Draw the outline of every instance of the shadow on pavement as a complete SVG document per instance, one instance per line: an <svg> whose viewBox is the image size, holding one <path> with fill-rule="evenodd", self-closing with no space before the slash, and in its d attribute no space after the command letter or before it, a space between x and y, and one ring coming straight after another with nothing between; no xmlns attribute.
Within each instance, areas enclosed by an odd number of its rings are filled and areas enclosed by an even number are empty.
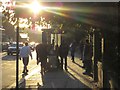
<svg viewBox="0 0 120 90"><path fill-rule="evenodd" d="M72 73L68 72L72 77L74 77L75 80L79 82L80 80L77 79ZM93 89L91 89L87 86L81 82L83 86L80 87L83 88L83 87L88 89L91 90Z"/></svg>
<svg viewBox="0 0 120 90"><path fill-rule="evenodd" d="M82 68L82 67L84 67L79 64L75 62L74 61L75 64Z"/></svg>
<svg viewBox="0 0 120 90"><path fill-rule="evenodd" d="M76 62L73 63L82 68L84 67L82 66ZM94 77L92 76L94 75L90 74L87 76ZM71 69L71 68L70 67L70 69ZM74 71L75 73L75 70ZM87 74L86 73L86 75L87 75Z"/></svg>
<svg viewBox="0 0 120 90"><path fill-rule="evenodd" d="M26 74L22 74L22 78L20 79L19 84L20 87L18 88L26 88L26 79L25 78Z"/></svg>
<svg viewBox="0 0 120 90"><path fill-rule="evenodd" d="M11 61L16 60L16 55L5 55L7 56L3 56L2 59L2 60L6 60Z"/></svg>
<svg viewBox="0 0 120 90"><path fill-rule="evenodd" d="M37 86L38 84L38 89L45 88L89 88L85 85L71 74L71 73L67 71L58 70L56 71L49 71L45 73L42 77L43 82L42 80L43 83L44 81L43 85L40 85L38 82Z"/></svg>
<svg viewBox="0 0 120 90"><path fill-rule="evenodd" d="M84 77L84 76L80 74L70 67L69 66L67 67L71 70L80 77L81 77L88 82L89 82L89 79Z"/></svg>
<svg viewBox="0 0 120 90"><path fill-rule="evenodd" d="M31 89L30 85L29 88L27 85L27 81L25 77L29 74L25 73L27 74L22 74L22 77L19 82L19 86L20 90L23 89L27 88L27 89Z"/></svg>

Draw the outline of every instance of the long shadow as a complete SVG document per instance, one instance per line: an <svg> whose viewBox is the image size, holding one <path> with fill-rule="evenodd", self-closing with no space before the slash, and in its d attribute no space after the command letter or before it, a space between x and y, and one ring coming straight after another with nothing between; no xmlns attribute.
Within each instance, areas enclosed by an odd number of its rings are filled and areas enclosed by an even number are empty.
<svg viewBox="0 0 120 90"><path fill-rule="evenodd" d="M6 55L2 57L2 61L3 60L11 61L16 60L16 55Z"/></svg>
<svg viewBox="0 0 120 90"><path fill-rule="evenodd" d="M88 87L76 78L75 79L74 74L73 76L70 72L62 70L56 70L52 71L49 71L45 73L42 77L43 83L44 81L43 85L40 85L38 82L38 90L40 90L42 88L88 88Z"/></svg>
<svg viewBox="0 0 120 90"><path fill-rule="evenodd" d="M80 74L70 67L69 66L67 67L79 76L81 77L88 82L90 82L89 79L86 78Z"/></svg>
<svg viewBox="0 0 120 90"><path fill-rule="evenodd" d="M19 82L19 88L26 88L26 82L25 78L26 74L22 74L22 77Z"/></svg>
<svg viewBox="0 0 120 90"><path fill-rule="evenodd" d="M75 64L82 68L82 67L84 67L79 64L75 62L73 63ZM71 58L70 54L68 57ZM75 56L75 58L76 58L76 57Z"/></svg>
<svg viewBox="0 0 120 90"><path fill-rule="evenodd" d="M79 64L75 62L74 62L76 65L82 68L82 67L84 67Z"/></svg>
<svg viewBox="0 0 120 90"><path fill-rule="evenodd" d="M72 77L78 81L79 81L74 75L69 72L68 72ZM91 89L87 86L84 85L84 82L83 84L85 88L86 86L89 90L93 90ZM82 83L82 82L81 81L81 83Z"/></svg>

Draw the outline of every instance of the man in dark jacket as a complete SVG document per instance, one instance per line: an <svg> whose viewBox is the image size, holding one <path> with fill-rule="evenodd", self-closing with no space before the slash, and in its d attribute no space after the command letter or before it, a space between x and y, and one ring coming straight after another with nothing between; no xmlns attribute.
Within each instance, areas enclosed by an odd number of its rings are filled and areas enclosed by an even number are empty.
<svg viewBox="0 0 120 90"><path fill-rule="evenodd" d="M66 71L67 69L67 58L69 49L69 45L68 47L67 43L64 42L66 41L63 41L60 46L59 49L59 55L61 59L61 69L63 69L63 58L65 61L65 67L64 65Z"/></svg>
<svg viewBox="0 0 120 90"><path fill-rule="evenodd" d="M84 53L84 60L85 72L83 74L91 75L89 74L91 74L92 66L92 46L89 42L89 40L86 40L85 48Z"/></svg>
<svg viewBox="0 0 120 90"><path fill-rule="evenodd" d="M47 45L45 44L38 44L36 47L36 53L37 57L36 55L37 59L37 63L38 65L40 61L41 63L41 71L42 73L45 72L45 71L47 67L47 54L48 56L47 49Z"/></svg>
<svg viewBox="0 0 120 90"><path fill-rule="evenodd" d="M75 53L76 45L75 40L71 45L70 49L71 53L71 58L72 62L76 62L74 60Z"/></svg>

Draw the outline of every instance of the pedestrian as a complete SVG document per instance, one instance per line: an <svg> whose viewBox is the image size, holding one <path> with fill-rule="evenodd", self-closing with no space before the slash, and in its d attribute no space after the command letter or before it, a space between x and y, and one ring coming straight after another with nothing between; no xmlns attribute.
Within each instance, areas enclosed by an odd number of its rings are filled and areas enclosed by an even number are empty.
<svg viewBox="0 0 120 90"><path fill-rule="evenodd" d="M30 47L28 46L28 42L25 42L25 46L22 47L20 51L20 58L22 58L24 66L23 71L22 73L27 74L28 71L27 66L29 62L29 56L30 54L32 60L32 55Z"/></svg>
<svg viewBox="0 0 120 90"><path fill-rule="evenodd" d="M85 68L85 60L84 62L85 58L84 59L85 55L85 44L84 42L83 47L82 57L82 61L83 65L82 68Z"/></svg>
<svg viewBox="0 0 120 90"><path fill-rule="evenodd" d="M80 41L79 43L80 55L80 60L83 60L83 50L84 46L83 41Z"/></svg>
<svg viewBox="0 0 120 90"><path fill-rule="evenodd" d="M47 45L43 43L39 44L36 46L36 53L37 57L36 55L37 59L37 65L38 65L40 61L41 63L41 74L44 74L47 69L47 58L48 54L47 49Z"/></svg>
<svg viewBox="0 0 120 90"><path fill-rule="evenodd" d="M75 54L76 45L75 42L73 42L70 47L71 57L72 62L75 62L74 58Z"/></svg>
<svg viewBox="0 0 120 90"><path fill-rule="evenodd" d="M57 62L57 68L61 67L60 66L59 55L59 49L58 44L55 46L55 50Z"/></svg>
<svg viewBox="0 0 120 90"><path fill-rule="evenodd" d="M52 47L54 47L55 42L53 38L52 41Z"/></svg>
<svg viewBox="0 0 120 90"><path fill-rule="evenodd" d="M65 62L65 66L64 67L67 72L67 59L69 48L68 44L64 41L63 40L59 48L59 55L61 59L60 66L61 64L61 68L63 71L63 59Z"/></svg>
<svg viewBox="0 0 120 90"><path fill-rule="evenodd" d="M83 74L90 75L91 75L92 67L92 45L90 44L88 39L87 39L85 44L84 53L84 60L85 72L83 72Z"/></svg>

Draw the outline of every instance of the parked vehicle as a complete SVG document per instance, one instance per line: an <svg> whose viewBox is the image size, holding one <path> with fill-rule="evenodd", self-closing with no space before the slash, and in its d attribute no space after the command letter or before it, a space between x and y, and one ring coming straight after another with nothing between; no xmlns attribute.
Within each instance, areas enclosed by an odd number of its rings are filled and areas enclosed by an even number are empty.
<svg viewBox="0 0 120 90"><path fill-rule="evenodd" d="M3 43L2 44L2 51L7 51L8 50L8 46L9 44L5 42Z"/></svg>
<svg viewBox="0 0 120 90"><path fill-rule="evenodd" d="M13 55L14 52L15 54L17 50L16 46L17 48L17 44L10 44L8 47L7 54L9 55ZM19 44L19 52L20 50L23 46L23 44Z"/></svg>

